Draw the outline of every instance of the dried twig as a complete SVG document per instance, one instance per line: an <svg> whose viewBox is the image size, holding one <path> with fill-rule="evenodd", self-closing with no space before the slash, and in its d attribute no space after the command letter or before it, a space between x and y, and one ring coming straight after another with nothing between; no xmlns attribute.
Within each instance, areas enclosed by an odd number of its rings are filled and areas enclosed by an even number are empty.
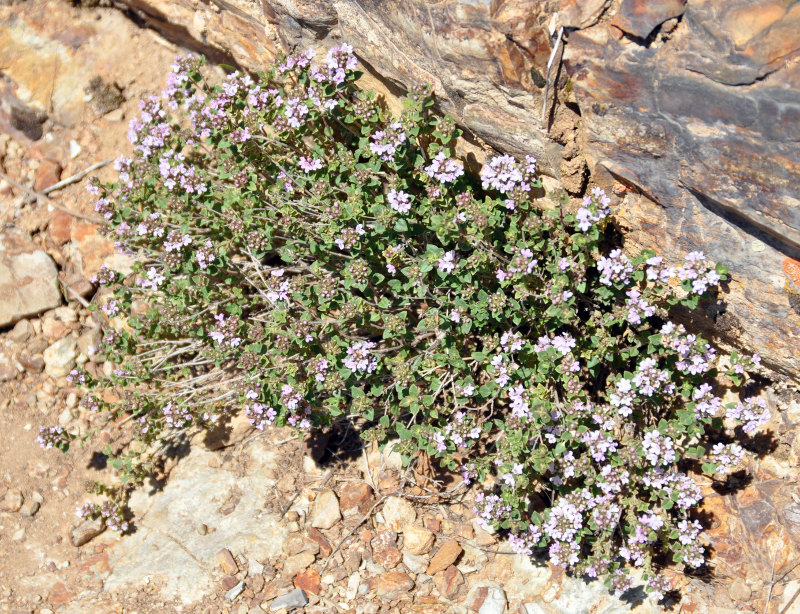
<svg viewBox="0 0 800 614"><path fill-rule="evenodd" d="M561 26L558 33L554 47L547 64L546 73L546 79L544 96L542 108L541 122L544 126L546 116L548 95L551 82L551 68L559 48L560 43L562 39L564 28L565 27Z"/></svg>
<svg viewBox="0 0 800 614"><path fill-rule="evenodd" d="M45 202L54 208L62 211L76 218L82 219L94 224L100 224L103 220L97 217L85 215L71 210L57 204L43 192L38 192L18 182L5 173L0 171L0 178L4 179L14 187L28 194L28 198L23 200L24 203L29 203L38 200Z"/></svg>

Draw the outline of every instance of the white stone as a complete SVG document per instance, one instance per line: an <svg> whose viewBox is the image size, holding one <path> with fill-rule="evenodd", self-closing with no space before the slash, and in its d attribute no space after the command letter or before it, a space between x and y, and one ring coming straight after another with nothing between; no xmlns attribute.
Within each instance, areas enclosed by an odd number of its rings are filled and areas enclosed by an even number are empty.
<svg viewBox="0 0 800 614"><path fill-rule="evenodd" d="M384 504L382 509L382 513L386 526L390 529L396 532L402 532L403 528L407 525L413 524L416 519L416 512L412 504L408 501L400 497L393 496L388 498Z"/></svg>
<svg viewBox="0 0 800 614"><path fill-rule="evenodd" d="M311 525L316 528L321 529L330 529L342 518L340 510L339 502L333 491L328 490L320 493L314 502L311 518Z"/></svg>
<svg viewBox="0 0 800 614"><path fill-rule="evenodd" d="M499 587L489 587L487 595L477 614L504 614L506 610L507 602L506 596L504 590Z"/></svg>
<svg viewBox="0 0 800 614"><path fill-rule="evenodd" d="M69 336L54 343L44 351L43 357L45 364L45 372L53 378L65 377L75 365L75 361L77 354L77 342L74 337Z"/></svg>

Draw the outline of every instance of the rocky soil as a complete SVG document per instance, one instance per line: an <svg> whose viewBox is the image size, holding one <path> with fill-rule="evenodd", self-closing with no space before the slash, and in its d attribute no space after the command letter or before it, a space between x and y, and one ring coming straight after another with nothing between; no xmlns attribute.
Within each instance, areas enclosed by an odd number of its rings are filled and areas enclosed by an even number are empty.
<svg viewBox="0 0 800 614"><path fill-rule="evenodd" d="M100 374L112 368L93 353L100 332L86 305L97 299L90 279L103 263L122 269L127 262L98 234L82 171L128 150L125 132L141 95L158 90L169 65L183 50L110 8L72 8L66 2L29 0L0 8L0 294L0 613L245 613L274 612L343 613L564 614L662 611L636 590L617 600L598 583L569 577L544 562L513 555L506 542L473 524L472 494L455 476L402 467L397 454L356 447L351 433L336 432L321 446L300 440L288 429L257 433L239 416L221 432L178 439L170 448L159 476L133 495L134 532L124 537L75 516L76 507L90 500L83 487L87 480L113 480L103 449L126 441L125 424L102 424L81 406L77 390L65 377L76 363ZM686 575L676 566L669 575L677 591L669 607L674 612L721 614L739 612L800 614L800 394L790 387L765 383L773 418L748 468L725 485L704 483L706 521L713 568L707 574ZM74 445L68 453L41 450L36 440L40 425L56 425L94 437L88 446ZM557 111L554 126L567 144L574 142L576 116L568 110Z"/></svg>

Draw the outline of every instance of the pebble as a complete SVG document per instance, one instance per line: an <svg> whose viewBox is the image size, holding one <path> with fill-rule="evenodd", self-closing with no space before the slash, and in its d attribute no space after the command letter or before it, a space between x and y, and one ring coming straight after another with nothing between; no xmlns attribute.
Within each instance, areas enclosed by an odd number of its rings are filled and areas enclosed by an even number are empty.
<svg viewBox="0 0 800 614"><path fill-rule="evenodd" d="M24 499L22 492L18 489L9 489L5 494L2 501L0 504L0 510L8 512L18 512L23 505Z"/></svg>
<svg viewBox="0 0 800 614"><path fill-rule="evenodd" d="M32 500L27 502L21 507L20 512L24 516L30 518L34 517L40 508L40 503Z"/></svg>
<svg viewBox="0 0 800 614"><path fill-rule="evenodd" d="M235 600L244 590L245 585L244 582L239 582L225 594L225 599L231 601Z"/></svg>
<svg viewBox="0 0 800 614"><path fill-rule="evenodd" d="M305 592L301 589L297 589L274 599L270 605L270 609L272 612L276 612L281 609L284 609L288 611L305 606L308 602Z"/></svg>
<svg viewBox="0 0 800 614"><path fill-rule="evenodd" d="M444 543L434 555L425 573L431 576L445 569L455 562L458 557L463 551L459 543L455 540L449 540Z"/></svg>
<svg viewBox="0 0 800 614"><path fill-rule="evenodd" d="M72 544L77 547L81 546L85 544L95 537L99 535L104 531L106 527L104 521L100 518L95 519L87 519L71 530L70 535Z"/></svg>
<svg viewBox="0 0 800 614"><path fill-rule="evenodd" d="M24 528L20 528L13 534L12 539L12 540L17 542L22 541L25 539L26 533Z"/></svg>
<svg viewBox="0 0 800 614"><path fill-rule="evenodd" d="M70 159L74 159L82 152L82 147L74 140L70 140L69 147L69 151Z"/></svg>
<svg viewBox="0 0 800 614"><path fill-rule="evenodd" d="M388 528L399 533L405 526L413 524L416 519L416 512L412 504L404 498L392 496L388 498L384 504L382 510L382 515Z"/></svg>
<svg viewBox="0 0 800 614"><path fill-rule="evenodd" d="M360 582L361 582L360 574L357 572L355 572L349 577L345 594L345 599L349 602L353 601L356 597Z"/></svg>
<svg viewBox="0 0 800 614"><path fill-rule="evenodd" d="M406 525L403 529L403 534L404 538L403 549L411 554L418 555L424 554L430 551L434 543L434 534L429 530L422 527L411 525Z"/></svg>
<svg viewBox="0 0 800 614"><path fill-rule="evenodd" d="M315 557L312 553L302 552L300 553L289 557L284 561L283 577L288 578L292 578L297 574L303 571L315 562Z"/></svg>
<svg viewBox="0 0 800 614"><path fill-rule="evenodd" d="M328 490L320 493L314 503L313 510L311 516L311 526L320 529L331 529L341 518L341 514L338 499L333 491Z"/></svg>
<svg viewBox="0 0 800 614"><path fill-rule="evenodd" d="M487 595L477 614L504 614L506 610L507 602L506 596L504 590L499 587L489 587Z"/></svg>
<svg viewBox="0 0 800 614"><path fill-rule="evenodd" d="M255 576L262 575L264 571L264 565L254 559L250 558L248 560L248 576Z"/></svg>
<svg viewBox="0 0 800 614"><path fill-rule="evenodd" d="M223 568L224 572L230 575L236 574L238 571L238 566L234 558L229 550L224 548L217 552L216 557L217 563Z"/></svg>
<svg viewBox="0 0 800 614"><path fill-rule="evenodd" d="M44 352L43 357L45 365L45 372L53 378L65 377L75 365L75 359L77 355L77 342L74 337L69 336L50 345Z"/></svg>
<svg viewBox="0 0 800 614"><path fill-rule="evenodd" d="M206 524L202 523L201 523L197 526L197 530L198 534L202 535L206 535L208 532L208 528Z"/></svg>
<svg viewBox="0 0 800 614"><path fill-rule="evenodd" d="M403 554L403 563L408 570L416 574L424 573L428 565L428 558L421 555L416 555L406 551Z"/></svg>

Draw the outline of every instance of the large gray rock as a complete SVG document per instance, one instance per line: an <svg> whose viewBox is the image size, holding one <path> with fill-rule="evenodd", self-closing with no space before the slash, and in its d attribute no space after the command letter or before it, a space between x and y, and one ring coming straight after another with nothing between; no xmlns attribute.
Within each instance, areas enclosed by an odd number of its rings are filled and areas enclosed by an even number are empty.
<svg viewBox="0 0 800 614"><path fill-rule="evenodd" d="M11 325L21 319L60 306L62 298L57 285L57 269L49 255L37 248L24 235L13 233L0 234L0 327Z"/></svg>

